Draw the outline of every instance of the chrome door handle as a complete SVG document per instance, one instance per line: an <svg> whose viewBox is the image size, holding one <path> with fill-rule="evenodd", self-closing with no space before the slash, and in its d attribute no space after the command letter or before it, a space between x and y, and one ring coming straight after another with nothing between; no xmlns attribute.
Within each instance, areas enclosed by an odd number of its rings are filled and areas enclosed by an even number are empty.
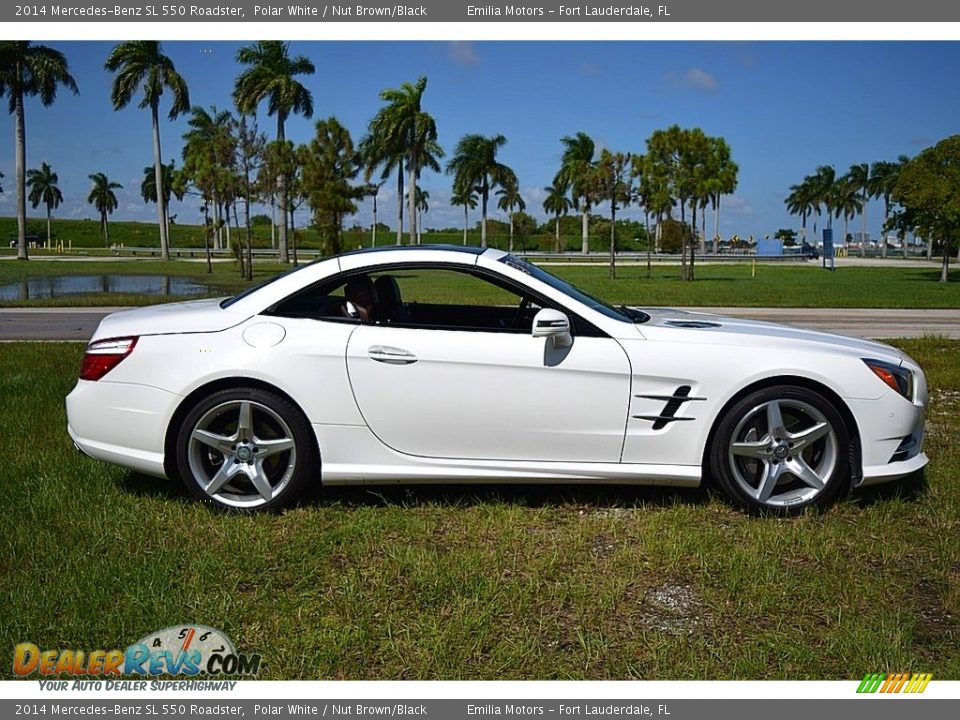
<svg viewBox="0 0 960 720"><path fill-rule="evenodd" d="M411 364L417 361L416 356L404 349L388 346L375 345L368 348L368 356L375 361L389 364L400 365Z"/></svg>

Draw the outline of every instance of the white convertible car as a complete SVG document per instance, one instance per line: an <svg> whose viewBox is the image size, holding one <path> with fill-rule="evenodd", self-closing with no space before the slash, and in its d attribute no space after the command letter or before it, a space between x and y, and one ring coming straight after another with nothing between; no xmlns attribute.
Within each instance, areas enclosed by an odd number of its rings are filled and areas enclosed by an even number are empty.
<svg viewBox="0 0 960 720"><path fill-rule="evenodd" d="M77 386L66 399L69 433L82 453L148 474L181 479L193 494L220 507L263 510L287 506L317 484L452 483L626 483L694 487L711 477L736 504L749 510L783 513L830 502L846 489L900 478L925 467L922 445L927 390L923 373L912 359L888 345L788 327L673 310L612 307L522 259L495 249L421 246L360 251L309 264L232 298L164 305L114 313L103 320L87 348Z"/></svg>

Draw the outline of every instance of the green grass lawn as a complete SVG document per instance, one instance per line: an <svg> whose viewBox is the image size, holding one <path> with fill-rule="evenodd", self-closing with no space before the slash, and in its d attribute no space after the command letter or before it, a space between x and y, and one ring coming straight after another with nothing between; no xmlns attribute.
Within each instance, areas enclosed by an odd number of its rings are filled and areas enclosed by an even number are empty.
<svg viewBox="0 0 960 720"><path fill-rule="evenodd" d="M645 268L631 266L619 268L617 280L609 280L607 267L553 265L547 269L600 298L616 304L695 306L873 307L960 308L960 270L953 270L951 283L938 283L939 268L907 267L845 267L831 273L812 266L757 266L755 278L748 264L698 266L696 282L680 282L679 267L666 266L654 267L651 278L647 280ZM165 261L142 259L123 262L98 261L30 262L0 261L0 286L22 282L30 278L67 275L154 274L193 278L209 285L209 297L239 292L250 284L240 279L238 267L234 262L213 263L213 273L208 276L205 263L181 260ZM97 294L42 300L0 302L0 306L141 305L187 298L172 296ZM428 289L438 302L483 302L483 296L469 293L463 285L454 282ZM255 261L255 284L290 267L273 261Z"/></svg>
<svg viewBox="0 0 960 720"><path fill-rule="evenodd" d="M939 679L960 679L960 366L960 343L928 339L897 343L919 360L928 373L932 396L927 449L932 461L924 482L914 481L852 496L827 511L790 520L760 519L739 514L710 492L622 488L518 487L332 489L299 509L278 515L250 517L218 514L188 499L178 487L82 457L74 451L64 428L63 398L73 385L83 348L80 344L6 344L0 352L0 426L4 461L0 481L0 572L4 589L0 625L5 648L27 640L46 648L122 648L149 632L171 624L195 622L222 628L243 651L263 654L263 678L437 678L858 679L867 671L928 671ZM9 659L0 674L10 677Z"/></svg>

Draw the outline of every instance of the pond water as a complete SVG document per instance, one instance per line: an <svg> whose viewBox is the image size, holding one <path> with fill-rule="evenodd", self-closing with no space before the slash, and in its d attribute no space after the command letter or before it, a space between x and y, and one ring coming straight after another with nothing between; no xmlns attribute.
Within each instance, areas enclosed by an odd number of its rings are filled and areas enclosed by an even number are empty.
<svg viewBox="0 0 960 720"><path fill-rule="evenodd" d="M66 296L100 293L158 295L201 295L210 292L210 287L192 278L160 275L88 275L30 278L0 286L0 301L31 300L58 298Z"/></svg>

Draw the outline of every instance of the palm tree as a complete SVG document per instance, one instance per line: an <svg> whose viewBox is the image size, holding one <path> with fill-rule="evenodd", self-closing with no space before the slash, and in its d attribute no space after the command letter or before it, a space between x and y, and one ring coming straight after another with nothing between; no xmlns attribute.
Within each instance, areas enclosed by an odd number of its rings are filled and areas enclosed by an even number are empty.
<svg viewBox="0 0 960 720"><path fill-rule="evenodd" d="M554 215L555 221L555 251L559 254L562 250L561 245L560 222L561 216L565 216L569 210L573 207L573 203L567 194L568 188L562 182L555 178L551 186L545 187L544 190L547 194L543 203L543 207L545 211Z"/></svg>
<svg viewBox="0 0 960 720"><path fill-rule="evenodd" d="M105 68L116 74L112 86L111 99L115 110L123 109L130 103L136 93L142 92L143 97L139 105L140 109L149 108L151 113L155 184L160 190L160 196L168 197L163 189L163 169L159 123L159 110L160 100L165 90L170 90L172 100L167 119L173 120L190 108L189 92L185 80L176 70L172 60L162 52L160 41L142 41L127 41L119 43L112 50L105 63ZM162 259L169 260L169 239L164 204L158 203L158 221Z"/></svg>
<svg viewBox="0 0 960 720"><path fill-rule="evenodd" d="M236 123L230 112L213 106L209 110L196 106L191 109L191 115L188 122L189 130L183 137L185 143L182 149L185 169L199 189L202 185L203 201L213 203L214 211L213 227L215 248L221 248L221 232L224 226L224 208L228 207L239 181L236 164L237 139L234 134ZM196 182L202 165L203 182ZM229 226L226 222L228 246L230 241Z"/></svg>
<svg viewBox="0 0 960 720"><path fill-rule="evenodd" d="M369 183L377 168L381 169L380 179L382 184L396 169L397 172L397 218L396 245L402 245L404 208L404 161L406 154L406 148L400 140L389 135L384 107L369 122L367 134L361 139L359 146L360 161L363 168L365 181Z"/></svg>
<svg viewBox="0 0 960 720"><path fill-rule="evenodd" d="M803 242L806 242L806 227L807 219L814 211L814 202L809 183L806 182L791 186L790 193L784 201L788 212L792 215L799 215L801 219L801 224L802 228L801 235Z"/></svg>
<svg viewBox="0 0 960 720"><path fill-rule="evenodd" d="M718 250L721 199L723 195L731 194L736 190L738 179L739 166L732 160L730 147L723 138L710 137L711 155L710 159L711 175L706 187L715 214L714 219L715 229L713 241L713 251L715 255Z"/></svg>
<svg viewBox="0 0 960 720"><path fill-rule="evenodd" d="M851 166L845 178L847 184L850 192L857 192L861 194L859 199L861 220L861 232L860 253L861 257L865 257L866 253L866 206L868 199L869 177L869 165L866 163L859 163Z"/></svg>
<svg viewBox="0 0 960 720"><path fill-rule="evenodd" d="M890 217L892 194L898 180L901 167L910 160L907 156L901 155L897 162L881 161L872 164L868 187L868 192L872 198L882 198L884 205L884 219L881 231L881 256L886 259L887 255L886 233Z"/></svg>
<svg viewBox="0 0 960 720"><path fill-rule="evenodd" d="M589 213L591 205L591 197L589 191L589 172L592 166L595 150L595 144L591 137L582 131L573 136L564 136L561 141L565 148L562 156L561 167L555 179L571 189L574 208L580 210L582 217L582 254L589 254Z"/></svg>
<svg viewBox="0 0 960 720"><path fill-rule="evenodd" d="M57 173L53 172L51 166L44 161L39 169L29 169L26 184L30 188L29 201L35 210L41 202L46 206L47 214L47 237L46 248L51 248L51 221L52 211L58 207L63 201L63 196L57 184L59 179Z"/></svg>
<svg viewBox="0 0 960 720"><path fill-rule="evenodd" d="M842 216L844 220L843 242L846 246L848 231L848 222L863 210L860 194L860 186L857 178L846 175L836 180L833 189L833 202L834 212L837 218Z"/></svg>
<svg viewBox="0 0 960 720"><path fill-rule="evenodd" d="M385 181L383 180L378 183L369 182L369 178L367 178L367 182L363 188L364 195L372 198L372 233L371 246L376 247L377 226L378 222L378 195L381 188Z"/></svg>
<svg viewBox="0 0 960 720"><path fill-rule="evenodd" d="M435 119L422 109L422 100L427 84L427 77L420 77L416 83L403 82L399 88L382 90L379 98L387 104L377 113L371 125L378 137L377 143L380 147L379 155L384 165L388 158L394 158L401 147L405 152L405 164L408 177L407 188L408 210L410 219L409 232L409 241L412 245L417 237L416 194L417 180L424 168L440 171L439 159L445 154L437 141L437 129Z"/></svg>
<svg viewBox="0 0 960 720"><path fill-rule="evenodd" d="M268 115L277 115L276 141L285 141L285 123L290 114L300 114L309 119L313 114L313 101L311 93L295 78L300 75L309 75L315 72L315 65L305 56L290 57L288 43L277 41L261 41L239 48L236 58L239 63L249 67L240 73L235 82L233 96L236 107L244 114L253 114L262 101L267 100ZM277 181L283 218L280 228L280 262L289 262L286 209L289 205L285 177L279 176Z"/></svg>
<svg viewBox="0 0 960 720"><path fill-rule="evenodd" d="M832 232L832 220L836 204L836 173L834 167L825 165L817 168L814 174L804 180L809 183L811 200L814 206L814 213L819 214L821 205L824 207L826 218L826 228Z"/></svg>
<svg viewBox="0 0 960 720"><path fill-rule="evenodd" d="M171 197L176 197L177 200L182 200L184 195L183 188L176 187L175 178L175 163L172 159L169 164L162 165L161 176L162 180L161 184L163 204L163 221L169 244L169 237L170 219L169 208ZM143 177L140 188L141 196L145 203L157 203L158 199L155 166L150 165L143 168Z"/></svg>
<svg viewBox="0 0 960 720"><path fill-rule="evenodd" d="M418 213L418 227L417 244L420 245L422 240L422 216L429 211L429 192L419 187L416 187L415 208Z"/></svg>
<svg viewBox="0 0 960 720"><path fill-rule="evenodd" d="M7 96L9 101L9 112L15 116L15 178L18 227L18 260L28 260L26 240L26 181L25 177L26 157L24 100L28 97L38 96L46 108L55 101L58 88L62 85L77 95L78 89L75 81L69 72L69 67L64 54L45 45L35 45L28 41L0 41L0 96Z"/></svg>
<svg viewBox="0 0 960 720"><path fill-rule="evenodd" d="M593 183L594 195L598 201L605 201L610 203L610 250L609 275L612 280L616 277L616 216L617 210L628 205L633 196L632 154L619 152L613 153L605 148L601 153L593 173Z"/></svg>
<svg viewBox="0 0 960 720"><path fill-rule="evenodd" d="M123 185L110 181L104 173L95 173L88 177L94 183L86 202L94 205L100 215L101 230L105 239L105 246L109 247L108 215L118 208L118 201L114 190L122 189Z"/></svg>
<svg viewBox="0 0 960 720"><path fill-rule="evenodd" d="M516 183L516 176L509 167L497 161L497 152L508 142L502 134L488 137L477 134L467 134L460 139L446 168L446 173L454 176L454 187L469 186L477 187L481 203L481 247L487 249L487 210L490 191L498 187L504 187L511 183Z"/></svg>
<svg viewBox="0 0 960 720"><path fill-rule="evenodd" d="M469 218L468 215L469 209L473 209L477 207L478 197L475 189L471 184L466 184L461 187L455 186L451 198L451 204L455 206L462 206L464 210L463 245L467 246L467 239Z"/></svg>
<svg viewBox="0 0 960 720"><path fill-rule="evenodd" d="M514 208L522 212L526 207L525 202L519 191L518 184L515 177L513 180L499 189L496 194L499 195L498 208L507 212L509 220L509 252L514 252Z"/></svg>

